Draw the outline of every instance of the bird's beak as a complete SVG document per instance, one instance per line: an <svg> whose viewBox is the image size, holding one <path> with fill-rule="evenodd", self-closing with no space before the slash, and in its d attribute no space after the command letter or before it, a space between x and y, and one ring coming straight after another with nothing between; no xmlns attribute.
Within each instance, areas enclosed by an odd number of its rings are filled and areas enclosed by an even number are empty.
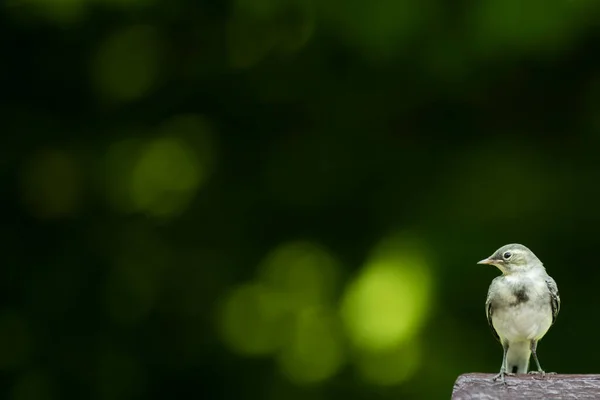
<svg viewBox="0 0 600 400"><path fill-rule="evenodd" d="M499 261L491 258L487 258L478 262L477 264L494 265L498 263L499 263Z"/></svg>

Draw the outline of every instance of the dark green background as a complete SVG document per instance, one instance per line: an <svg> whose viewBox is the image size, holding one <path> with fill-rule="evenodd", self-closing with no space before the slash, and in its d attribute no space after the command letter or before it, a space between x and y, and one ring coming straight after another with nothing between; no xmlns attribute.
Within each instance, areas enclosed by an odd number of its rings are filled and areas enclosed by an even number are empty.
<svg viewBox="0 0 600 400"><path fill-rule="evenodd" d="M12 399L415 399L448 398L455 378L465 372L497 372L503 353L487 328L483 306L489 283L499 271L475 263L505 243L518 242L531 247L558 283L563 303L557 322L537 348L544 369L564 373L598 373L598 263L600 204L600 8L595 0L364 1L316 0L161 1L157 0L6 0L0 4L0 248L0 398ZM388 245L374 256L382 241Z"/></svg>

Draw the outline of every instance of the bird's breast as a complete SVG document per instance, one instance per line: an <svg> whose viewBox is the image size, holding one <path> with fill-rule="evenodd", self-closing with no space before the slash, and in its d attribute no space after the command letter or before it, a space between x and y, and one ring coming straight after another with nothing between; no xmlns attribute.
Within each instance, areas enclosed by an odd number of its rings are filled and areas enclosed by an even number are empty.
<svg viewBox="0 0 600 400"><path fill-rule="evenodd" d="M492 322L500 337L513 341L522 341L536 339L540 339L547 332L551 325L552 321L552 315L550 306L544 306L527 303L522 303L520 305L498 309L494 314L492 318Z"/></svg>
<svg viewBox="0 0 600 400"><path fill-rule="evenodd" d="M527 280L520 280L516 281L506 281L499 285L492 301L493 310L492 322L499 336L510 341L517 341L539 339L545 334L551 325L552 319L552 312L548 290L544 281L539 282Z"/></svg>

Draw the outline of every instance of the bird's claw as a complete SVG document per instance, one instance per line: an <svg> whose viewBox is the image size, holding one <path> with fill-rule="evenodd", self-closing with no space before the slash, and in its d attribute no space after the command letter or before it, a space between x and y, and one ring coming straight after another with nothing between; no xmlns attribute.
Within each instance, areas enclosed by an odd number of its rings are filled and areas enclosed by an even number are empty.
<svg viewBox="0 0 600 400"><path fill-rule="evenodd" d="M558 373L554 372L536 371L529 371L528 374L537 375L541 375L542 379L543 378L547 375L555 375Z"/></svg>
<svg viewBox="0 0 600 400"><path fill-rule="evenodd" d="M501 379L502 383L505 385L506 385L506 381L505 377L508 376L512 376L516 375L513 373L509 373L504 371L500 371L500 373L499 373L493 377L493 381L498 381L496 380Z"/></svg>

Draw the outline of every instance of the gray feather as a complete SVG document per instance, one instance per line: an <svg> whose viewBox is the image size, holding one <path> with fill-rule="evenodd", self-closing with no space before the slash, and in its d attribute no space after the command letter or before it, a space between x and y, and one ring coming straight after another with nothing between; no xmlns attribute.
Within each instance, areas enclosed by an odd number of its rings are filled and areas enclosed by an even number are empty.
<svg viewBox="0 0 600 400"><path fill-rule="evenodd" d="M486 315L488 323L494 337L499 341L501 340L498 334L493 325L492 318L494 310L492 300L494 292L495 283L503 278L502 276L497 276L499 277L494 278L489 288L487 297L485 305Z"/></svg>
<svg viewBox="0 0 600 400"><path fill-rule="evenodd" d="M553 278L552 279L549 275L545 280L549 290L551 299L552 315L552 323L553 325L560 310L560 306L561 302L557 285Z"/></svg>

